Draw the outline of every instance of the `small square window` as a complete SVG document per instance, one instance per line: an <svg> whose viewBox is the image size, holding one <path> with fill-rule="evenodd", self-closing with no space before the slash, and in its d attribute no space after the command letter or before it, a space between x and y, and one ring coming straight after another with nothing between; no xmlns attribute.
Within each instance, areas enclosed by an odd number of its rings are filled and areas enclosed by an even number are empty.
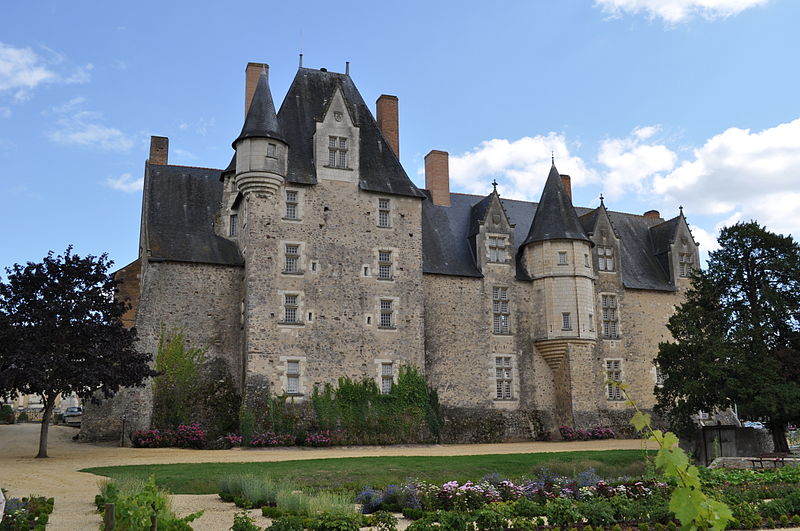
<svg viewBox="0 0 800 531"><path fill-rule="evenodd" d="M561 251L562 252L558 252L558 264L561 265L566 265L568 264L567 259L567 252Z"/></svg>
<svg viewBox="0 0 800 531"><path fill-rule="evenodd" d="M274 158L278 157L277 156L277 145L273 143L268 143L267 150L267 157Z"/></svg>

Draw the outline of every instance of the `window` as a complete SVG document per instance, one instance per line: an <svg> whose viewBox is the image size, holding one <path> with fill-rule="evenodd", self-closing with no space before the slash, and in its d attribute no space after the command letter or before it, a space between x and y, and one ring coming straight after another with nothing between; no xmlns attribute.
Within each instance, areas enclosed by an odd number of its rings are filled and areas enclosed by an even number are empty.
<svg viewBox="0 0 800 531"><path fill-rule="evenodd" d="M560 251L562 252L558 252L558 264L561 265L567 265L567 252Z"/></svg>
<svg viewBox="0 0 800 531"><path fill-rule="evenodd" d="M285 244L285 254L284 273L299 273L299 245L295 244Z"/></svg>
<svg viewBox="0 0 800 531"><path fill-rule="evenodd" d="M379 328L393 328L394 324L394 319L393 300L380 300L380 315Z"/></svg>
<svg viewBox="0 0 800 531"><path fill-rule="evenodd" d="M267 157L276 158L277 156L277 145L273 143L268 143L267 150Z"/></svg>
<svg viewBox="0 0 800 531"><path fill-rule="evenodd" d="M509 324L510 320L508 289L504 287L493 287L492 291L493 307L493 334L510 334L510 328Z"/></svg>
<svg viewBox="0 0 800 531"><path fill-rule="evenodd" d="M512 364L510 356L496 356L495 361L496 391L496 400L512 400Z"/></svg>
<svg viewBox="0 0 800 531"><path fill-rule="evenodd" d="M659 387L663 387L664 383L665 383L666 377L665 373L662 371L660 367L656 366L656 386Z"/></svg>
<svg viewBox="0 0 800 531"><path fill-rule="evenodd" d="M329 155L328 166L336 168L348 168L348 138L344 137L329 136Z"/></svg>
<svg viewBox="0 0 800 531"><path fill-rule="evenodd" d="M391 227L390 208L390 200L388 199L382 198L378 200L378 227Z"/></svg>
<svg viewBox="0 0 800 531"><path fill-rule="evenodd" d="M566 312L562 313L562 330L570 330L572 329L571 322L571 316L569 312Z"/></svg>
<svg viewBox="0 0 800 531"><path fill-rule="evenodd" d="M598 258L598 269L602 271L614 271L614 264L613 247L607 246L597 246Z"/></svg>
<svg viewBox="0 0 800 531"><path fill-rule="evenodd" d="M493 237L489 236L488 241L489 257L488 261L495 263L506 263L506 251L507 241L505 237Z"/></svg>
<svg viewBox="0 0 800 531"><path fill-rule="evenodd" d="M298 294L284 294L284 323L298 323Z"/></svg>
<svg viewBox="0 0 800 531"><path fill-rule="evenodd" d="M589 313L588 315L589 327L589 331L594 331L594 317L592 313Z"/></svg>
<svg viewBox="0 0 800 531"><path fill-rule="evenodd" d="M603 329L603 337L613 339L618 338L618 329L617 306L616 296L612 295L602 295Z"/></svg>
<svg viewBox="0 0 800 531"><path fill-rule="evenodd" d="M286 373L287 381L287 394L294 395L300 394L300 387L299 383L300 379L300 360L288 360L287 363Z"/></svg>
<svg viewBox="0 0 800 531"><path fill-rule="evenodd" d="M298 206L298 192L294 190L286 190L285 215L286 219L294 220L299 219Z"/></svg>
<svg viewBox="0 0 800 531"><path fill-rule="evenodd" d="M679 277L688 277L693 269L693 257L691 253L680 253L679 258Z"/></svg>
<svg viewBox="0 0 800 531"><path fill-rule="evenodd" d="M381 383L380 388L382 394L389 394L391 391L393 383L393 363L389 362L384 362L386 363L381 363Z"/></svg>
<svg viewBox="0 0 800 531"><path fill-rule="evenodd" d="M229 220L230 221L229 226L229 236L233 237L237 236L238 230L238 214L231 214Z"/></svg>
<svg viewBox="0 0 800 531"><path fill-rule="evenodd" d="M584 254L584 264L586 268L590 267L589 255L588 254Z"/></svg>
<svg viewBox="0 0 800 531"><path fill-rule="evenodd" d="M616 385L612 382L622 382L622 360L606 360L606 368L607 378L606 389L607 399L617 401L623 400L623 395L621 390L618 385Z"/></svg>
<svg viewBox="0 0 800 531"><path fill-rule="evenodd" d="M384 280L392 280L392 255L391 251L378 251L378 278Z"/></svg>

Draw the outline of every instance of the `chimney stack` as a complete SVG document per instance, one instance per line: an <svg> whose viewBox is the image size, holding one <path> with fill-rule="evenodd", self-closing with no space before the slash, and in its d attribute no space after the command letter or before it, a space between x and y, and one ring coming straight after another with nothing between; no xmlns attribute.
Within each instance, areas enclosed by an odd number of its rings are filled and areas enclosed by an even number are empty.
<svg viewBox="0 0 800 531"><path fill-rule="evenodd" d="M269 65L265 63L258 63L248 62L246 69L245 103L245 118L248 111L257 85L260 74L263 69L269 70Z"/></svg>
<svg viewBox="0 0 800 531"><path fill-rule="evenodd" d="M450 206L449 175L449 156L448 152L436 150L431 150L425 157L425 182L426 188L430 191L433 204L443 206Z"/></svg>
<svg viewBox="0 0 800 531"><path fill-rule="evenodd" d="M570 200L571 203L572 201L571 184L571 176L562 174L560 175L563 186Z"/></svg>
<svg viewBox="0 0 800 531"><path fill-rule="evenodd" d="M151 164L164 165L168 165L168 151L169 141L168 137L156 136L151 136L150 151L148 162Z"/></svg>
<svg viewBox="0 0 800 531"><path fill-rule="evenodd" d="M376 100L376 114L377 124L387 141L389 145L399 160L399 130L398 107L398 100L397 96L383 94Z"/></svg>
<svg viewBox="0 0 800 531"><path fill-rule="evenodd" d="M652 218L659 219L661 218L660 213L658 210L649 210L642 215L647 218Z"/></svg>

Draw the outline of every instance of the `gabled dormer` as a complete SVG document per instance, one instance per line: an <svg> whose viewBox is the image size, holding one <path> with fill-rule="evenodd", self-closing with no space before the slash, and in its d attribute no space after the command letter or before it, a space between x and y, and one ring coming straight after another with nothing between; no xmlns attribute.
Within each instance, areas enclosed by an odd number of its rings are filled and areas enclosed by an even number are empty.
<svg viewBox="0 0 800 531"><path fill-rule="evenodd" d="M680 207L679 215L671 219L650 228L651 239L653 244L653 252L661 268L674 285L678 286L680 282L685 282L693 269L699 267L699 246L693 237L683 213L684 208Z"/></svg>
<svg viewBox="0 0 800 531"><path fill-rule="evenodd" d="M619 273L621 265L620 237L612 222L602 196L600 204L595 210L583 215L579 218L586 233L594 244L591 255L591 266L597 273Z"/></svg>
<svg viewBox="0 0 800 531"><path fill-rule="evenodd" d="M333 92L329 97L321 118L316 124L316 130L314 134L314 156L317 178L358 183L360 158L359 150L360 144L360 129L356 126L353 118L350 113L341 85L337 83Z"/></svg>
<svg viewBox="0 0 800 531"><path fill-rule="evenodd" d="M511 268L513 264L514 252L513 254L514 244L513 235L515 225L511 223L507 213L500 200L495 181L493 192L471 207L469 240L476 266L484 275L488 267L498 266Z"/></svg>

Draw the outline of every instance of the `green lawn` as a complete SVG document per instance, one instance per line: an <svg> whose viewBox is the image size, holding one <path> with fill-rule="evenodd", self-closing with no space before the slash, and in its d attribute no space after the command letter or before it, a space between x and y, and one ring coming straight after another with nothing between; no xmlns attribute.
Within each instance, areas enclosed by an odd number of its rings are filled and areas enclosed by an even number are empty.
<svg viewBox="0 0 800 531"><path fill-rule="evenodd" d="M644 472L643 452L639 450L609 450L548 453L505 454L465 456L405 457L373 457L318 459L276 462L170 464L166 465L139 465L89 468L82 471L113 478L135 477L145 479L152 474L156 476L158 484L176 494L216 494L218 479L226 475L251 474L268 475L279 481L295 485L299 488L337 488L356 492L366 485L380 488L412 478L436 482L478 480L489 473L496 473L511 479L522 479L545 468L557 473L569 476L593 467L601 477L639 476Z"/></svg>

